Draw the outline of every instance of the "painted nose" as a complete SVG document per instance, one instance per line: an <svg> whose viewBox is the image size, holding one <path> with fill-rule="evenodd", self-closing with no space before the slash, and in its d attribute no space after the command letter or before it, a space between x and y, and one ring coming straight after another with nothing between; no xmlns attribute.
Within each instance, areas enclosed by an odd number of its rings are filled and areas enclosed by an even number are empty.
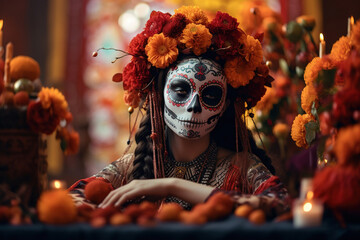
<svg viewBox="0 0 360 240"><path fill-rule="evenodd" d="M202 112L202 110L199 99L199 95L197 93L187 108L188 113L189 112L200 113Z"/></svg>

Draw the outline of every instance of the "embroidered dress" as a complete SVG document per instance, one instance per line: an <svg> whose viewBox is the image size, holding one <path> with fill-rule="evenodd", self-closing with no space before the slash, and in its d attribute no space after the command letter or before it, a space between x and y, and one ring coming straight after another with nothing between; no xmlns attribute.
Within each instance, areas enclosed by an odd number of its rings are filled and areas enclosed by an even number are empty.
<svg viewBox="0 0 360 240"><path fill-rule="evenodd" d="M169 155L169 159L164 163L165 177L175 177L215 187L213 194L218 191L224 191L231 195L238 205L248 203L256 208L261 207L270 216L274 216L288 210L289 209L288 194L286 189L280 181L278 177L272 175L259 158L252 154L248 154L250 160L250 164L247 173L247 180L250 186L249 192L244 193L240 190L242 184L238 167L230 160L234 158L235 152L221 159L217 159L218 148L213 141L206 151L190 162L178 162ZM132 165L134 158L134 154L128 154L123 157L115 161L93 176L89 178L80 180L70 188L70 192L76 204L80 205L84 203L94 205L86 200L84 194L84 189L86 184L97 178L103 178L110 182L115 189L131 181L131 177L129 174L132 170ZM167 197L164 202L177 202L185 209L191 209L191 205L183 200L173 197Z"/></svg>

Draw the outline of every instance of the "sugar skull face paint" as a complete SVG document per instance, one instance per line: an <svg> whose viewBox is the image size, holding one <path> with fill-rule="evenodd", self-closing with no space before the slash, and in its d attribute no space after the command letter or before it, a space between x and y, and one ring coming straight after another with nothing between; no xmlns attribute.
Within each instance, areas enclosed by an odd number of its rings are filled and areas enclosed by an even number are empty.
<svg viewBox="0 0 360 240"><path fill-rule="evenodd" d="M165 103L164 112L164 117L166 125L179 136L191 139L201 138L212 131L215 127L219 118L224 110L226 93L227 91L226 79L222 72L220 65L208 59L194 58L189 58L181 61L174 67L170 69L167 75L164 91L164 99Z"/></svg>

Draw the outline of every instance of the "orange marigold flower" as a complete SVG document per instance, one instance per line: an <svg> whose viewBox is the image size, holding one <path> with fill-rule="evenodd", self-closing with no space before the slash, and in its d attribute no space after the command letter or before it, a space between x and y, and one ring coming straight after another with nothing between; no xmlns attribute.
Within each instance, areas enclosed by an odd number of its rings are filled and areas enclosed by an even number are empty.
<svg viewBox="0 0 360 240"><path fill-rule="evenodd" d="M206 25L208 24L208 19L204 11L199 8L200 7L194 6L183 6L175 10L175 14L179 14L178 13L185 15L185 16L188 20L190 24L191 23Z"/></svg>
<svg viewBox="0 0 360 240"><path fill-rule="evenodd" d="M287 138L288 134L289 134L290 130L288 125L284 123L277 123L273 128L273 132L274 136L278 137L276 138L280 138L284 139Z"/></svg>
<svg viewBox="0 0 360 240"><path fill-rule="evenodd" d="M304 74L304 80L306 84L307 85L308 85L314 81L317 77L319 72L322 68L321 67L321 59L320 57L316 57L306 66Z"/></svg>
<svg viewBox="0 0 360 240"><path fill-rule="evenodd" d="M348 37L343 36L336 42L335 42L333 46L330 54L330 58L335 61L338 62L342 61L348 58L350 54L351 48L350 42L350 38Z"/></svg>
<svg viewBox="0 0 360 240"><path fill-rule="evenodd" d="M356 23L356 24L353 25L351 35L351 45L355 47L358 50L360 50L360 21L359 19Z"/></svg>
<svg viewBox="0 0 360 240"><path fill-rule="evenodd" d="M273 105L277 103L279 101L279 97L278 99L277 94L274 88L272 88L266 87L266 91L265 94L257 104L256 107L256 109L262 111L263 114L268 114L273 107Z"/></svg>
<svg viewBox="0 0 360 240"><path fill-rule="evenodd" d="M165 37L163 33L159 33L161 34L156 34L149 38L148 43L145 48L146 55L148 56L148 60L151 64L157 68L162 68L162 69L167 67L177 59L178 54L177 43L175 39L167 37Z"/></svg>
<svg viewBox="0 0 360 240"><path fill-rule="evenodd" d="M251 70L255 70L256 68L260 66L260 65L263 60L263 52L261 44L259 40L257 39L256 39L250 35L247 35L246 41L245 42L245 46L243 49L243 53L242 53L246 61L247 63L248 61L248 66Z"/></svg>
<svg viewBox="0 0 360 240"><path fill-rule="evenodd" d="M319 57L312 58L314 59L306 66L304 74L304 80L306 84L307 85L311 84L317 79L318 75L321 70L328 70L334 68L336 65L336 63L331 57L325 56L321 58Z"/></svg>
<svg viewBox="0 0 360 240"><path fill-rule="evenodd" d="M79 133L75 131L70 131L68 137L67 146L65 151L65 155L77 154L75 153L77 153L79 149L80 141Z"/></svg>
<svg viewBox="0 0 360 240"><path fill-rule="evenodd" d="M209 31L205 26L200 24L191 23L186 26L186 27L183 31L183 32L180 38L180 42L185 44L186 48L191 48L194 54L198 56L206 52L208 48L211 44L212 35Z"/></svg>
<svg viewBox="0 0 360 240"><path fill-rule="evenodd" d="M311 114L311 110L313 102L315 101L315 107L317 107L317 104L318 98L316 90L311 83L310 85L305 86L301 94L301 105L302 109L308 114Z"/></svg>
<svg viewBox="0 0 360 240"><path fill-rule="evenodd" d="M49 224L67 224L71 223L75 221L77 216L77 210L75 205L72 199L67 190L52 190L50 191L46 191L42 193L37 203L38 217L41 222Z"/></svg>
<svg viewBox="0 0 360 240"><path fill-rule="evenodd" d="M224 71L226 78L227 76L228 84L229 84L234 88L238 88L238 87L247 85L250 81L255 75L255 71L248 67L248 63L245 61L243 57L239 56L229 60L225 62Z"/></svg>
<svg viewBox="0 0 360 240"><path fill-rule="evenodd" d="M334 151L337 158L338 163L342 165L345 165L353 163L357 160L360 153L360 124L355 125L344 128L342 128L338 133L335 143Z"/></svg>
<svg viewBox="0 0 360 240"><path fill-rule="evenodd" d="M312 115L306 114L301 115L299 114L294 120L292 126L291 133L292 139L297 143L295 144L299 147L303 147L307 148L308 147L305 136L306 136L306 132L305 125L306 124L314 119L313 118Z"/></svg>
<svg viewBox="0 0 360 240"><path fill-rule="evenodd" d="M61 118L65 118L67 113L68 108L68 104L64 96L58 89L52 88L43 87L40 92L39 91L38 98L39 98L43 108L47 109L51 108L54 114L60 117Z"/></svg>

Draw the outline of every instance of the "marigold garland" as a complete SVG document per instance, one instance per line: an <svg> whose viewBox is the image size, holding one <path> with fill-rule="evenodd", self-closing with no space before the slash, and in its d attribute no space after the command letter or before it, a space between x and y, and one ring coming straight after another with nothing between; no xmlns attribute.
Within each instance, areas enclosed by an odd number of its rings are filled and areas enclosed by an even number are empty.
<svg viewBox="0 0 360 240"><path fill-rule="evenodd" d="M350 38L345 36L343 36L336 42L334 44L331 51L330 56L333 60L339 62L344 60L348 58L350 54L351 48L350 42Z"/></svg>
<svg viewBox="0 0 360 240"><path fill-rule="evenodd" d="M317 104L318 98L316 90L311 83L310 85L305 86L301 94L301 106L304 111L308 114L311 114L311 109L314 101L315 103L315 107L317 107Z"/></svg>
<svg viewBox="0 0 360 240"><path fill-rule="evenodd" d="M308 146L305 136L306 136L306 131L305 124L307 124L309 122L314 120L314 118L309 114L305 114L301 115L299 114L294 120L292 125L291 132L292 139L295 141L297 146L307 148Z"/></svg>

